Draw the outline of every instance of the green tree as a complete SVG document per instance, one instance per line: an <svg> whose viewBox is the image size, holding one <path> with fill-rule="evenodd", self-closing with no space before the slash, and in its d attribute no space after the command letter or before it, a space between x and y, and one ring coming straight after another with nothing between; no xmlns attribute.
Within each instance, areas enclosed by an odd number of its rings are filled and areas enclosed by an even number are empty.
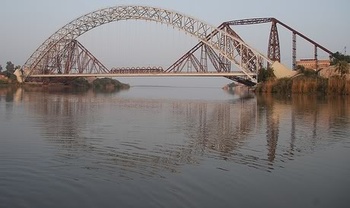
<svg viewBox="0 0 350 208"><path fill-rule="evenodd" d="M335 71L341 74L339 75L342 77L343 77L347 74L349 73L349 63L347 61L343 60L339 61L338 62L336 65L336 67Z"/></svg>
<svg viewBox="0 0 350 208"><path fill-rule="evenodd" d="M259 71L258 78L258 82L264 82L270 79L270 78L274 78L275 77L274 72L272 68L266 68L268 69L262 68Z"/></svg>
<svg viewBox="0 0 350 208"><path fill-rule="evenodd" d="M345 55L339 52L335 52L337 53L332 54L331 59L331 65L337 65L340 61L344 61L348 63L350 63L350 57L349 55Z"/></svg>
<svg viewBox="0 0 350 208"><path fill-rule="evenodd" d="M6 64L6 69L8 73L13 74L15 70L15 68L14 64L10 61L9 60Z"/></svg>
<svg viewBox="0 0 350 208"><path fill-rule="evenodd" d="M1 65L0 66L0 73L1 73L3 69Z"/></svg>
<svg viewBox="0 0 350 208"><path fill-rule="evenodd" d="M17 78L14 74L15 68L14 64L10 61L9 60L6 64L6 68L5 66L6 70L3 72L2 73L2 74L9 78L9 79L14 81L15 82Z"/></svg>

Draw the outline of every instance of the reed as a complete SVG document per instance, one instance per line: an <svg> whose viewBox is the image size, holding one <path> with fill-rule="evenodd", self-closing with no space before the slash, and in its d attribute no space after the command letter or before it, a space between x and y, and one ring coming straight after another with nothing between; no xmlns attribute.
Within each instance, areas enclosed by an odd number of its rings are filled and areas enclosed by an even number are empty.
<svg viewBox="0 0 350 208"><path fill-rule="evenodd" d="M349 95L350 93L350 80L345 79L344 77L335 76L330 78L329 77L328 84L328 94L336 94Z"/></svg>
<svg viewBox="0 0 350 208"><path fill-rule="evenodd" d="M273 84L272 88L272 92L274 93L285 94L289 94L291 93L292 85L292 79L286 78L282 78L282 79L275 80L277 81Z"/></svg>
<svg viewBox="0 0 350 208"><path fill-rule="evenodd" d="M346 95L350 95L350 80L347 80L345 84L345 88L344 93L345 91Z"/></svg>
<svg viewBox="0 0 350 208"><path fill-rule="evenodd" d="M256 88L255 91L261 93L270 93L272 92L272 88L275 82L275 80L269 80L262 83L259 83Z"/></svg>
<svg viewBox="0 0 350 208"><path fill-rule="evenodd" d="M328 78L324 78L317 76L300 76L293 79L288 78L284 78L276 80L270 80L259 84L256 89L256 93L264 93L287 94L322 94L327 95L325 94L334 95L350 95L350 80L339 76L335 76Z"/></svg>
<svg viewBox="0 0 350 208"><path fill-rule="evenodd" d="M292 80L292 86L291 93L296 94L308 94L321 93L325 93L325 89L327 88L325 79L324 78L316 77L318 78L312 77L299 77Z"/></svg>

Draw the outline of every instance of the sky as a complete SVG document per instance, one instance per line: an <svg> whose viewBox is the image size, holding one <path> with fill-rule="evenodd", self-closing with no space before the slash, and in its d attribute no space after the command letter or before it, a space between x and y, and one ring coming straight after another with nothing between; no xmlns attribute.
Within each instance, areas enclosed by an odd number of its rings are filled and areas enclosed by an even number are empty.
<svg viewBox="0 0 350 208"><path fill-rule="evenodd" d="M347 46L350 54L350 0L309 0L305 1L275 0L246 0L242 1L232 0L214 0L210 1L204 0L0 0L0 65L5 66L7 61L11 61L16 65L23 65L33 52L52 34L69 22L87 13L103 8L121 5L141 5L158 7L177 11L196 18L211 25L217 26L224 21L247 18L260 17L275 17L323 46L334 52L338 51L344 53ZM196 44L196 39L172 28L154 23L139 21L125 21L107 24L94 29L79 37L79 41L109 68L116 66L120 67L135 66L160 66L167 67L177 60L185 52ZM233 28L248 44L266 55L270 24L264 25L240 26ZM291 33L279 26L282 62L288 67L291 63ZM297 58L313 58L313 46L297 39ZM320 58L327 58L326 54L319 53Z"/></svg>

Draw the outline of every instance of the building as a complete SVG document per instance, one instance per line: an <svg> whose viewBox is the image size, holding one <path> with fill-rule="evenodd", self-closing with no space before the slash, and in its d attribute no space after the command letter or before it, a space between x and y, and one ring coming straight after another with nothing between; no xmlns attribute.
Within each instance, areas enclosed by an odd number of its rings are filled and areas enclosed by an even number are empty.
<svg viewBox="0 0 350 208"><path fill-rule="evenodd" d="M316 60L314 59L302 59L296 62L297 67L298 65L303 66L307 69L314 69L314 70L328 67L329 65L330 67L330 60L317 60L317 66L316 64Z"/></svg>

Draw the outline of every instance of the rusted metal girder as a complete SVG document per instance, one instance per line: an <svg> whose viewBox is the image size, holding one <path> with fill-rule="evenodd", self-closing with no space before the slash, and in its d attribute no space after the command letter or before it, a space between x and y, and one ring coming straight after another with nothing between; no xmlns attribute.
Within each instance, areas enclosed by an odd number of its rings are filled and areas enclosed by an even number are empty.
<svg viewBox="0 0 350 208"><path fill-rule="evenodd" d="M273 21L272 22L272 26L270 32L269 42L268 47L268 56L271 60L280 62L281 58L280 51L280 44L278 32L277 26L277 22Z"/></svg>
<svg viewBox="0 0 350 208"><path fill-rule="evenodd" d="M329 50L296 30L284 23L275 18L270 17L268 18L255 18L236 20L226 22L226 24L231 25L244 25L259 24L268 23L272 22L272 24L270 32L270 36L268 46L268 57L272 60L276 61L280 61L281 57L280 56L280 46L277 27L277 23L281 25L287 29L292 32L292 45L293 43L292 50L293 67L295 70L296 66L296 36L299 36L305 40L315 46L314 55L317 66L317 56L318 48L319 48L330 55L328 56L332 56L334 53Z"/></svg>
<svg viewBox="0 0 350 208"><path fill-rule="evenodd" d="M293 32L292 39L292 67L295 71L297 66L296 63L296 46L297 48L296 44L297 40L296 39L296 34L297 33Z"/></svg>
<svg viewBox="0 0 350 208"><path fill-rule="evenodd" d="M191 56L197 51L205 45L205 42L201 41L200 41L193 47L182 56L169 67L168 68L166 71L167 72L177 72L181 71L182 67L179 66L183 66L185 61L189 60L190 55ZM209 40L214 36L216 35L218 31L216 30L213 31L213 32L207 35L205 39L208 40ZM222 23L218 28L218 29L222 29L224 25ZM202 68L204 67L200 66L198 67L204 69Z"/></svg>
<svg viewBox="0 0 350 208"><path fill-rule="evenodd" d="M63 44L57 44L42 58L42 62L41 67L31 73L34 74L65 74L76 73L80 74L87 73L109 73L109 70L95 57L79 42L76 40L67 40L67 42Z"/></svg>
<svg viewBox="0 0 350 208"><path fill-rule="evenodd" d="M219 54L212 48L207 45L202 41L201 41L188 51L166 70L166 72L180 72L184 71L186 65L187 67L187 71L194 69L198 72L208 71L208 67L207 63L209 58L210 62L217 72L231 72L231 62L226 58L220 54ZM254 72L256 68L261 68L259 60L254 56L254 52L251 50L238 47L239 43L238 41L233 41L233 45L237 54L238 54L246 65L245 66L249 71ZM229 34L235 37L240 41L244 42L240 36L226 23L222 23L222 24L218 26L218 29L226 31ZM243 78L233 77L225 77L244 84L254 85L254 83L247 80ZM199 51L200 49L200 61L196 58L195 53ZM208 41L213 35L211 34L207 36Z"/></svg>

